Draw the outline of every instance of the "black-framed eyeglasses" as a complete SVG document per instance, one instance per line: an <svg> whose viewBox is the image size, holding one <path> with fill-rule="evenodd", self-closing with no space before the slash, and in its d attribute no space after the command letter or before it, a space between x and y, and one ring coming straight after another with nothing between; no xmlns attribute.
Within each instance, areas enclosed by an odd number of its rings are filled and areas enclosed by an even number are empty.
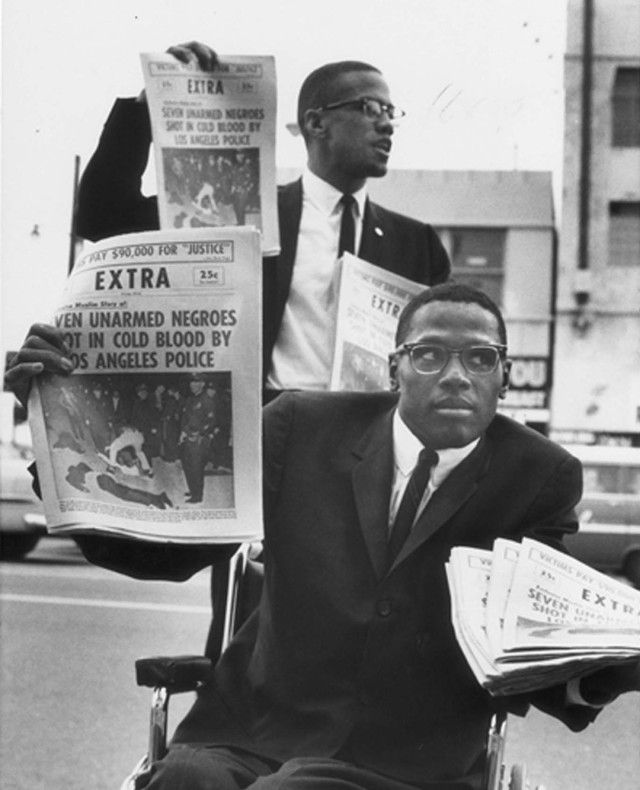
<svg viewBox="0 0 640 790"><path fill-rule="evenodd" d="M385 113L390 120L397 121L406 115L405 111L391 104L383 102L377 99L369 97L362 97L355 99L331 103L315 109L319 111L330 110L351 106L356 107L369 119L374 120L380 118Z"/></svg>
<svg viewBox="0 0 640 790"><path fill-rule="evenodd" d="M496 369L500 360L504 359L507 346L500 344L492 344L471 346L455 349L436 344L417 342L415 343L405 343L396 349L393 354L407 353L413 369L419 374L430 375L439 373L448 365L452 355L458 357L467 373L474 375L487 375L493 373Z"/></svg>

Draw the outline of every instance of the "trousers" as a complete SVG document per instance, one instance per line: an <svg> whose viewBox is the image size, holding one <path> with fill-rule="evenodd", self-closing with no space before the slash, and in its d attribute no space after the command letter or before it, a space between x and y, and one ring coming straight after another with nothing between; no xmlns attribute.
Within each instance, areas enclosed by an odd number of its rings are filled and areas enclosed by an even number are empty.
<svg viewBox="0 0 640 790"><path fill-rule="evenodd" d="M238 749L200 745L176 745L170 749L167 756L157 765L146 790L243 790L248 787L254 790L474 790L476 783L456 780L452 781L433 782L422 785L408 784L338 758L310 757L293 758L281 764Z"/></svg>

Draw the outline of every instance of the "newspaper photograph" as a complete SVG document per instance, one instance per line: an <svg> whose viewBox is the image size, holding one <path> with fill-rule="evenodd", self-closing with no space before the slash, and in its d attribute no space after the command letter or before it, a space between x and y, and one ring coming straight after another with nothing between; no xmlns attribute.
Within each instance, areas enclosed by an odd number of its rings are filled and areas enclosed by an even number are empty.
<svg viewBox="0 0 640 790"><path fill-rule="evenodd" d="M142 53L141 57L147 101L150 113L157 179L160 226L164 229L252 225L262 231L262 251L264 255L276 255L280 249L277 210L275 152L276 110L276 88L275 59L270 56L221 56L219 66L213 71L202 71L196 63L183 64L168 54Z"/></svg>
<svg viewBox="0 0 640 790"><path fill-rule="evenodd" d="M62 331L75 368L71 375L40 375L31 391L29 416L48 529L53 533L98 532L174 542L231 542L260 539L262 533L261 480L261 256L259 231L249 228L162 230L114 237L85 248L68 279L54 322Z"/></svg>
<svg viewBox="0 0 640 790"><path fill-rule="evenodd" d="M342 259L339 280L335 346L330 385L330 390L376 391L388 389L388 355L394 348L394 338L398 318L403 308L413 296L425 290L425 286L369 263L349 253L345 253Z"/></svg>

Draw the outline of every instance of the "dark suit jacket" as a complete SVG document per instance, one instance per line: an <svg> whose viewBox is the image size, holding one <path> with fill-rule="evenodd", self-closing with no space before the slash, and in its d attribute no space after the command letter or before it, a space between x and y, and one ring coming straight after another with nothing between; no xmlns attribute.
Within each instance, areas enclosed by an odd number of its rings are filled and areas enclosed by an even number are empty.
<svg viewBox="0 0 640 790"><path fill-rule="evenodd" d="M264 410L265 579L260 607L246 622L217 666L215 680L205 688L177 732L175 741L235 745L281 761L294 756L332 755L347 744L355 761L385 774L416 782L466 774L481 753L490 715L499 703L520 714L526 711L528 699L493 700L478 686L456 642L450 620L450 605L444 566L453 545L489 548L496 537L520 539L524 534L560 548L563 535L577 528L573 509L581 494L580 463L552 442L506 418L497 415L477 448L450 476L432 498L391 568L387 564L387 517L393 466L391 419L396 398L390 394L284 394ZM554 690L541 696L542 706L577 730L595 716L589 708L563 708L562 692Z"/></svg>
<svg viewBox="0 0 640 790"><path fill-rule="evenodd" d="M97 149L87 166L79 187L76 228L79 235L93 241L116 234L156 229L159 223L156 197L144 197L141 192L141 179L147 164L151 133L146 105L127 100L117 100L107 120ZM448 257L437 235L431 226L388 210L368 200L364 215L359 256L370 262L420 283L431 285L443 282L448 278L450 267ZM302 205L302 186L299 180L278 188L278 210L281 250L280 256L265 259L263 267L263 332L264 374L268 373L273 347L276 341L289 291L296 252Z"/></svg>

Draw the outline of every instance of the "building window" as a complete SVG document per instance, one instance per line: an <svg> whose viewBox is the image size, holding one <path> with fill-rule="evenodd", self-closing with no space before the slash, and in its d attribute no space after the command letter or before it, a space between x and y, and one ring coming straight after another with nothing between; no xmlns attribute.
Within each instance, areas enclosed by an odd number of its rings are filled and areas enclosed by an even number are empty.
<svg viewBox="0 0 640 790"><path fill-rule="evenodd" d="M506 230L499 228L451 228L449 232L451 244L452 279L483 291L489 295L499 306L502 302L502 296L504 273L504 255L506 236Z"/></svg>
<svg viewBox="0 0 640 790"><path fill-rule="evenodd" d="M612 146L617 147L640 147L640 68L617 68L612 97Z"/></svg>
<svg viewBox="0 0 640 790"><path fill-rule="evenodd" d="M627 266L640 265L640 201L626 201L624 202L610 202L609 207L609 254L608 259L609 265Z"/></svg>

